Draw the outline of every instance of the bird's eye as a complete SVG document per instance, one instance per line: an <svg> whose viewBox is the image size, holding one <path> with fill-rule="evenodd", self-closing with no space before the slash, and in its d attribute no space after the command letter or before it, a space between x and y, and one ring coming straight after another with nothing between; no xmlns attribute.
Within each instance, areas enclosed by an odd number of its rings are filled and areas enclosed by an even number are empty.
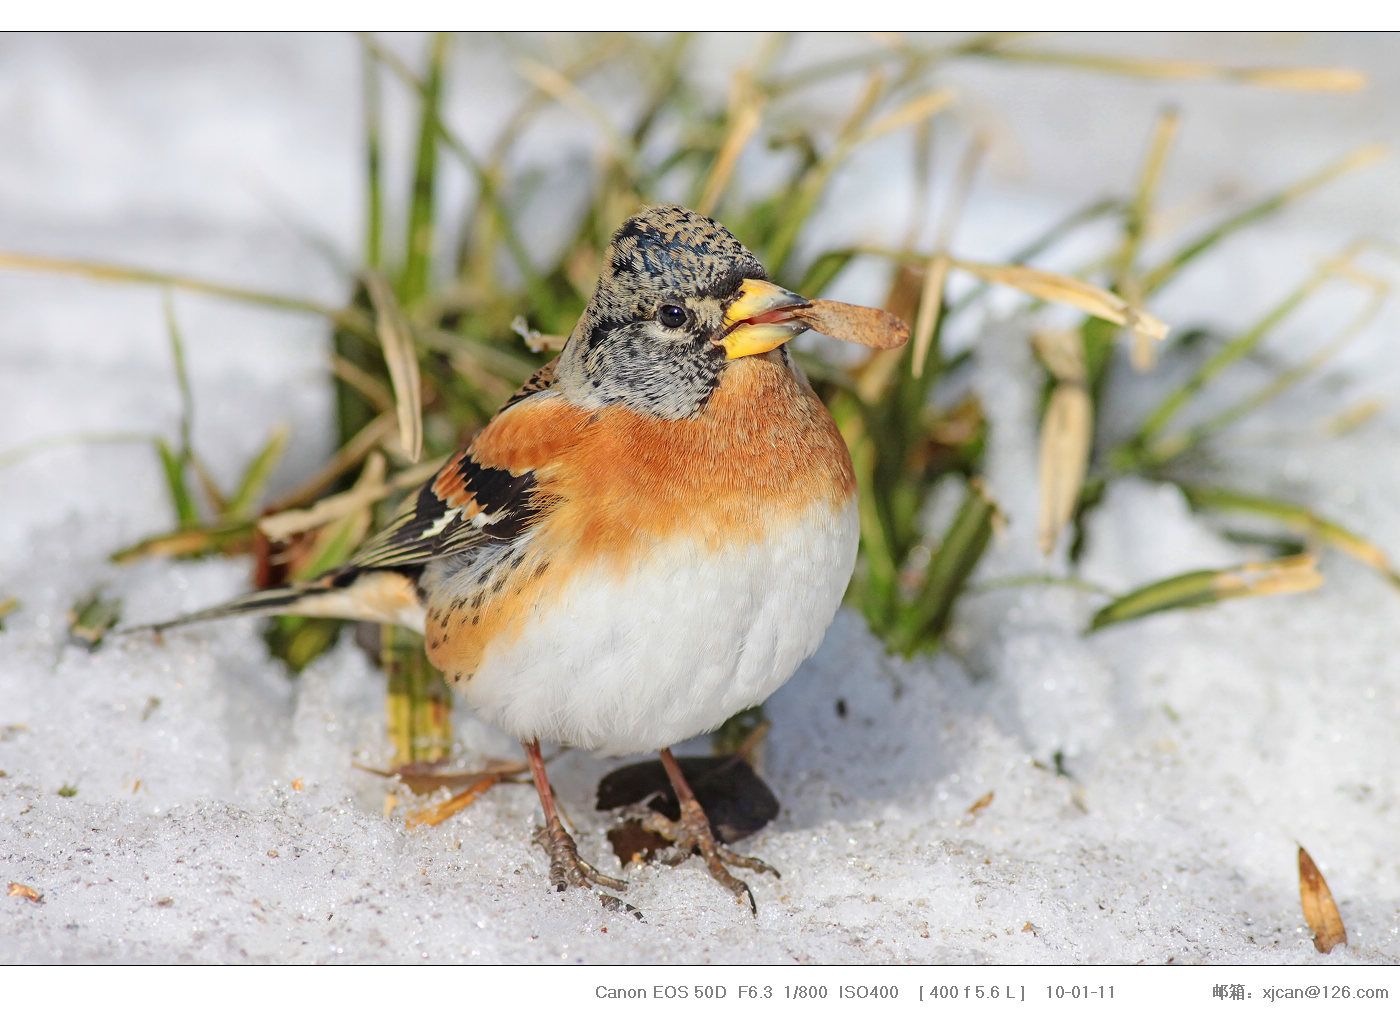
<svg viewBox="0 0 1400 1010"><path fill-rule="evenodd" d="M658 318L662 325L668 328L677 328L682 326L686 323L688 315L684 307L674 304L663 304L658 311Z"/></svg>

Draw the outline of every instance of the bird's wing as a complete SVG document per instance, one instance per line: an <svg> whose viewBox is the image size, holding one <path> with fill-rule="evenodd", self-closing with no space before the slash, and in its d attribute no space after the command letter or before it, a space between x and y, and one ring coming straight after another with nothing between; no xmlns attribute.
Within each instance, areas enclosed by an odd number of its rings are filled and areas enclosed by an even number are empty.
<svg viewBox="0 0 1400 1010"><path fill-rule="evenodd" d="M386 528L371 539L349 560L349 569L412 568L446 556L463 553L487 542L509 540L523 533L536 521L543 503L536 487L536 468L547 460L549 443L559 437L558 415L569 410L554 390L554 361L537 371L466 448L453 456L414 496Z"/></svg>

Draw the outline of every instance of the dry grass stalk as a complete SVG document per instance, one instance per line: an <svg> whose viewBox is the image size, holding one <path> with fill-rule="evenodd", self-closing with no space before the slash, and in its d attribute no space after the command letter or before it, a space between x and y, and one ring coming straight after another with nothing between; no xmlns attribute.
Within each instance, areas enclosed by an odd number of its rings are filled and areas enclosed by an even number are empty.
<svg viewBox="0 0 1400 1010"><path fill-rule="evenodd" d="M511 330L522 339L528 349L533 353L556 353L562 350L568 339L568 335L545 334L529 326L528 322L524 316L517 316L511 322Z"/></svg>
<svg viewBox="0 0 1400 1010"><path fill-rule="evenodd" d="M106 282L147 284L205 294L268 308L319 315L356 332L367 332L367 322L362 313L351 309L343 309L306 299L246 289L231 285L159 271L108 263L0 251L0 270L16 270L71 275Z"/></svg>
<svg viewBox="0 0 1400 1010"><path fill-rule="evenodd" d="M951 262L947 255L939 253L931 258L925 272L924 282L921 287L919 304L915 319L914 340L911 364L912 374L916 377L922 376L942 310L945 283Z"/></svg>
<svg viewBox="0 0 1400 1010"><path fill-rule="evenodd" d="M732 177L740 156L761 125L765 104L764 96L755 88L750 74L743 72L735 76L731 96L727 130L696 206L696 211L709 216L718 204Z"/></svg>
<svg viewBox="0 0 1400 1010"><path fill-rule="evenodd" d="M862 400L866 402L876 402L891 386L899 369L901 356L893 352L876 352L859 369L855 376L855 389ZM853 421L852 436L863 437L866 429L863 425Z"/></svg>
<svg viewBox="0 0 1400 1010"><path fill-rule="evenodd" d="M988 54L1000 59L1060 65L1149 79L1182 81L1203 80L1219 80L1283 90L1323 92L1354 92L1364 89L1368 83L1365 74L1348 68L1316 67L1273 67L1250 68L1223 66L1200 61L1131 57L1097 54L1000 48Z"/></svg>
<svg viewBox="0 0 1400 1010"><path fill-rule="evenodd" d="M1129 360L1134 371L1141 373L1151 371L1157 362L1159 344L1157 340L1140 331L1134 331L1129 353ZM1142 303L1141 285L1134 279L1127 279L1121 287L1124 298L1131 306L1140 307Z"/></svg>
<svg viewBox="0 0 1400 1010"><path fill-rule="evenodd" d="M410 829L425 826L432 827L437 826L468 807L488 791L503 780L503 776L499 773L486 772L479 775L476 780L460 792L441 803L405 816L405 826Z"/></svg>
<svg viewBox="0 0 1400 1010"><path fill-rule="evenodd" d="M1309 591L1323 585L1323 575L1317 569L1317 558L1313 553L1305 553L1268 561L1246 563L1235 568L1217 573L1213 581L1213 587L1219 599L1266 596Z"/></svg>
<svg viewBox="0 0 1400 1010"><path fill-rule="evenodd" d="M586 95L580 87L564 73L543 63L527 58L516 61L516 68L519 74L536 88L562 105L574 110L593 122L603 135L614 158L625 165L636 165L636 152L631 142L618 130L602 107Z"/></svg>
<svg viewBox="0 0 1400 1010"><path fill-rule="evenodd" d="M1042 420L1039 456L1039 482L1040 486L1038 536L1040 550L1047 555L1053 550L1061 532L1072 518L1087 472L1093 432L1093 402L1088 390L1082 340L1076 331L1058 330L1037 333L1033 339L1037 353L1056 380Z"/></svg>
<svg viewBox="0 0 1400 1010"><path fill-rule="evenodd" d="M1043 300L1066 305L1157 340L1164 338L1169 326L1152 315L1134 310L1123 298L1104 289L1073 277L1025 266L991 264L955 259L952 265L985 281L1009 286Z"/></svg>
<svg viewBox="0 0 1400 1010"><path fill-rule="evenodd" d="M995 795L994 791L989 791L978 798L968 807L966 813L974 818L989 806L993 802Z"/></svg>
<svg viewBox="0 0 1400 1010"><path fill-rule="evenodd" d="M1137 273L1138 255L1148 232L1153 208L1168 153L1178 131L1180 118L1175 109L1167 109L1157 118L1134 196L1129 206L1123 243L1119 251L1115 288L1134 311L1140 314L1145 311L1142 285ZM1150 370L1156 362L1156 342L1142 332L1136 332L1132 343L1130 360L1135 370L1142 372Z"/></svg>
<svg viewBox="0 0 1400 1010"><path fill-rule="evenodd" d="M1324 423L1324 430L1329 436L1339 437L1356 430L1368 423L1385 410L1386 402L1378 398L1367 398L1336 413Z"/></svg>
<svg viewBox="0 0 1400 1010"><path fill-rule="evenodd" d="M888 83L884 74L878 68L872 70L867 76L860 93L851 110L843 120L837 131L838 143L855 146L859 133L860 125L868 119L884 95Z"/></svg>
<svg viewBox="0 0 1400 1010"><path fill-rule="evenodd" d="M445 460L438 458L397 473L390 481L367 482L363 478L350 490L323 498L308 509L290 509L264 517L258 521L258 527L268 539L277 542L286 541L296 534L321 527L374 504L393 493L413 487L432 476Z"/></svg>
<svg viewBox="0 0 1400 1010"><path fill-rule="evenodd" d="M332 354L331 365L332 374L339 380L345 383L361 395L380 412L392 411L394 407L393 394L383 383L364 369L339 354Z"/></svg>
<svg viewBox="0 0 1400 1010"><path fill-rule="evenodd" d="M1324 68L1298 67L1294 68L1256 68L1238 71L1233 75L1235 80L1254 85L1278 89L1323 92L1351 92L1363 90L1368 86L1368 79L1363 73L1346 68Z"/></svg>
<svg viewBox="0 0 1400 1010"><path fill-rule="evenodd" d="M290 576L293 580L313 577L344 562L358 545L365 539L373 523L372 501L364 501L364 496L384 493L385 460L382 454L374 453L369 456L359 478L347 494L362 493L354 508L317 530L310 546L303 554L300 562L292 566Z"/></svg>
<svg viewBox="0 0 1400 1010"><path fill-rule="evenodd" d="M1326 881L1308 852L1300 845L1298 851L1299 885L1302 910L1306 921L1314 936L1314 944L1317 951L1324 954L1330 953L1335 947L1347 944L1347 935L1340 913Z"/></svg>
<svg viewBox="0 0 1400 1010"><path fill-rule="evenodd" d="M853 146L861 146L889 133L925 122L951 105L955 98L955 93L949 89L938 89L918 95L876 120L859 133L852 142Z"/></svg>
<svg viewBox="0 0 1400 1010"><path fill-rule="evenodd" d="M380 341L395 397L397 420L402 448L411 463L421 459L423 443L421 383L414 339L407 320L397 302L388 283L380 274L370 271L364 277L366 290L376 313L376 331Z"/></svg>
<svg viewBox="0 0 1400 1010"><path fill-rule="evenodd" d="M986 138L979 133L964 151L946 209L941 220L935 244L935 253L927 265L915 320L915 342L910 364L914 378L922 377L943 308L944 288L951 263L948 252L957 225L967 201L975 175L987 148Z"/></svg>
<svg viewBox="0 0 1400 1010"><path fill-rule="evenodd" d="M396 425L395 417L388 413L379 415L341 446L322 469L275 501L267 505L267 512L274 514L296 507L305 502L312 501L339 478L361 462L394 432Z"/></svg>

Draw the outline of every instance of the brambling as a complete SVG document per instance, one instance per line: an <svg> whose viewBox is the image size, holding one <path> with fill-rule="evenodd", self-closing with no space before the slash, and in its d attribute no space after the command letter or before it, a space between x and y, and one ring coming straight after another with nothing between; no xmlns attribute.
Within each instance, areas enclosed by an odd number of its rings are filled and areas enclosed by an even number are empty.
<svg viewBox="0 0 1400 1010"><path fill-rule="evenodd" d="M541 740L612 756L657 750L680 804L670 835L682 853L698 851L712 876L756 911L752 891L729 868L772 869L719 843L669 748L768 698L819 645L842 599L857 557L856 479L838 427L783 345L808 326L799 316L811 303L769 282L761 263L723 225L680 206L648 208L625 222L612 238L594 294L559 356L539 370L347 566L312 583L259 592L165 625L241 613L291 613L401 624L425 635L428 656L483 719L522 740L543 810L553 886L626 888L582 860L559 815L540 752Z"/></svg>

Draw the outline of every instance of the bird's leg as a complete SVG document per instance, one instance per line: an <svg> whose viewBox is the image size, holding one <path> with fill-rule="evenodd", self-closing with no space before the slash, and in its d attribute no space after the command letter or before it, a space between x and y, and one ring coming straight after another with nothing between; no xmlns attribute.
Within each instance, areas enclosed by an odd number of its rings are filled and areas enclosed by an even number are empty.
<svg viewBox="0 0 1400 1010"><path fill-rule="evenodd" d="M713 878L733 893L742 904L746 899L752 912L757 915L756 901L748 884L730 873L727 867L731 866L779 875L775 869L757 858L736 853L716 840L707 816L696 798L676 760L668 748L660 751L660 758L678 800L680 816L674 823L658 814L648 820L646 826L668 838L685 854L697 849Z"/></svg>
<svg viewBox="0 0 1400 1010"><path fill-rule="evenodd" d="M562 823L547 775L538 740L523 744L545 817L542 843L550 856L549 880L556 890L563 891L570 886L590 888L595 884L617 890L626 890L626 882L603 874L580 857L575 842Z"/></svg>

